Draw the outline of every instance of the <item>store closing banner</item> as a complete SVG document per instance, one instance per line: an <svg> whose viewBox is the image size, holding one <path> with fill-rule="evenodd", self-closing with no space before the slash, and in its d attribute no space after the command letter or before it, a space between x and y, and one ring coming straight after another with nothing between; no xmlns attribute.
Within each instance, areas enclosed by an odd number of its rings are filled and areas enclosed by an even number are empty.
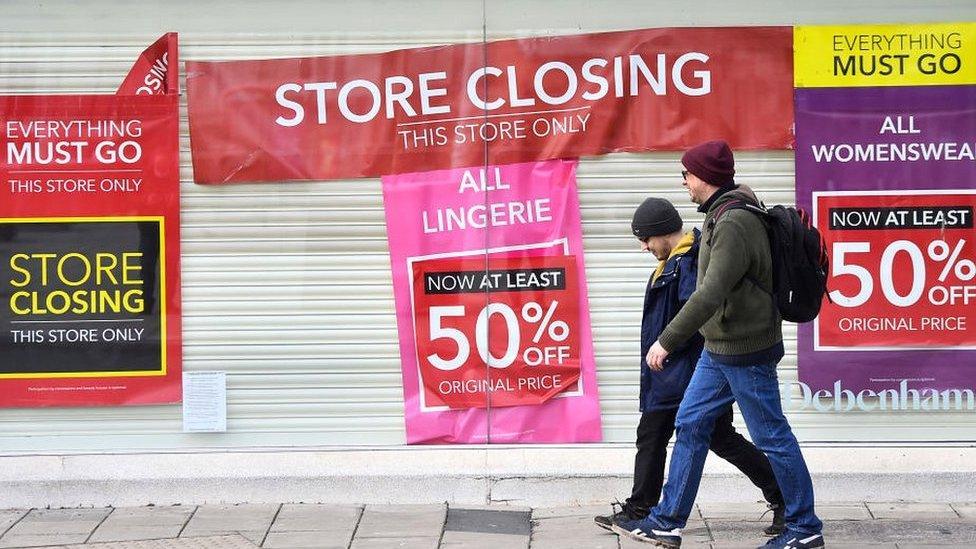
<svg viewBox="0 0 976 549"><path fill-rule="evenodd" d="M177 36L170 32L145 51L115 95L0 96L0 334L0 406L15 407L171 403L180 401L181 333L177 59Z"/></svg>
<svg viewBox="0 0 976 549"><path fill-rule="evenodd" d="M842 385L852 391L887 391L909 386L914 390L976 389L976 236L973 218L976 205L976 72L974 51L976 23L826 27L796 27L797 203L812 210L831 257L830 298L817 320L798 329L799 379L814 391Z"/></svg>
<svg viewBox="0 0 976 549"><path fill-rule="evenodd" d="M600 441L601 432L576 183L576 161L554 161L446 170L383 177L383 185L397 314L408 443L458 443L577 442Z"/></svg>
<svg viewBox="0 0 976 549"><path fill-rule="evenodd" d="M195 182L205 184L239 182L360 178L487 164L503 164L631 151L678 150L721 135L736 149L788 149L792 144L792 29L788 27L668 28L512 40L399 50L386 53L285 59L187 63L187 92Z"/></svg>

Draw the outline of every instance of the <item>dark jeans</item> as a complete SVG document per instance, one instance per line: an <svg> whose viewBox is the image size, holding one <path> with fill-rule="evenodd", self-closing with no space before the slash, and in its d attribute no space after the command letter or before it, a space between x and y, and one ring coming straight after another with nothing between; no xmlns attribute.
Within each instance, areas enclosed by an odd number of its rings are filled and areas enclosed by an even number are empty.
<svg viewBox="0 0 976 549"><path fill-rule="evenodd" d="M643 517L658 503L663 485L667 447L675 428L677 409L643 413L637 430L637 450L635 465L633 491L626 503L628 508ZM780 505L784 502L768 459L765 455L736 431L732 424L733 416L731 404L716 421L709 448L717 455L732 464L746 475L752 483L760 489L768 503Z"/></svg>
<svg viewBox="0 0 976 549"><path fill-rule="evenodd" d="M786 497L784 509L786 524L791 531L805 535L820 534L823 525L814 512L814 492L809 472L796 439L782 410L775 362L742 366L724 364L714 360L707 351L702 354L679 408L676 419L677 437L670 464L668 482L663 491L663 497L648 517L662 530L683 528L692 510L708 449L714 445L713 427L717 432L728 407L733 401L737 402L753 441L768 457L776 478Z"/></svg>

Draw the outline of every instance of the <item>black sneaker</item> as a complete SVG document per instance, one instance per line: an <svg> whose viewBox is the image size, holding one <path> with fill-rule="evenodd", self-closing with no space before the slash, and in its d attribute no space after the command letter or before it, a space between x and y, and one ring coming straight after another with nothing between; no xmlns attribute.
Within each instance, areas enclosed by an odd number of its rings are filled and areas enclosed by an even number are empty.
<svg viewBox="0 0 976 549"><path fill-rule="evenodd" d="M649 517L637 520L623 520L615 522L612 528L612 531L635 540L651 544L669 549L678 549L681 545L681 533L679 529L667 530L657 529L660 527Z"/></svg>
<svg viewBox="0 0 976 549"><path fill-rule="evenodd" d="M822 534L806 535L791 531L787 531L770 540L764 545L757 548L758 549L815 549L824 547L824 542Z"/></svg>
<svg viewBox="0 0 976 549"><path fill-rule="evenodd" d="M615 521L628 520L632 520L642 518L648 514L646 512L642 513L638 510L633 509L627 503L621 504L618 500L611 503L613 514L609 515L603 515L594 517L594 523L598 526L612 532L612 527Z"/></svg>
<svg viewBox="0 0 976 549"><path fill-rule="evenodd" d="M783 504L768 504L768 510L762 515L764 516L771 511L773 512L772 524L763 530L763 534L771 537L779 535L786 531L785 513Z"/></svg>

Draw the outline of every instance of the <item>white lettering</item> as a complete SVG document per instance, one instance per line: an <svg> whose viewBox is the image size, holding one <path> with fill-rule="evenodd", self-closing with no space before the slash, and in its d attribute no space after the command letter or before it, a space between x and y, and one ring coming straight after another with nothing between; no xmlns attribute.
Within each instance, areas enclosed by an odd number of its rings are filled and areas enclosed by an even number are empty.
<svg viewBox="0 0 976 549"><path fill-rule="evenodd" d="M302 91L302 87L294 83L286 83L278 87L276 91L276 100L278 104L293 111L294 115L290 118L279 116L275 119L276 124L287 127L292 127L301 123L304 118L304 109L302 105L285 97L285 93L291 92L294 93Z"/></svg>

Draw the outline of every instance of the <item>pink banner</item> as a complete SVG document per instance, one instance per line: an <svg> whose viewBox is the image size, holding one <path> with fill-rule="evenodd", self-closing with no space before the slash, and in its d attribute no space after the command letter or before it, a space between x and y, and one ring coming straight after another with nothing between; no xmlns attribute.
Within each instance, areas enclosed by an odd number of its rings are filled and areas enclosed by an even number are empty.
<svg viewBox="0 0 976 549"><path fill-rule="evenodd" d="M454 169L383 177L383 185L398 323L408 443L553 443L601 441L601 430L575 174L576 161L552 161Z"/></svg>

